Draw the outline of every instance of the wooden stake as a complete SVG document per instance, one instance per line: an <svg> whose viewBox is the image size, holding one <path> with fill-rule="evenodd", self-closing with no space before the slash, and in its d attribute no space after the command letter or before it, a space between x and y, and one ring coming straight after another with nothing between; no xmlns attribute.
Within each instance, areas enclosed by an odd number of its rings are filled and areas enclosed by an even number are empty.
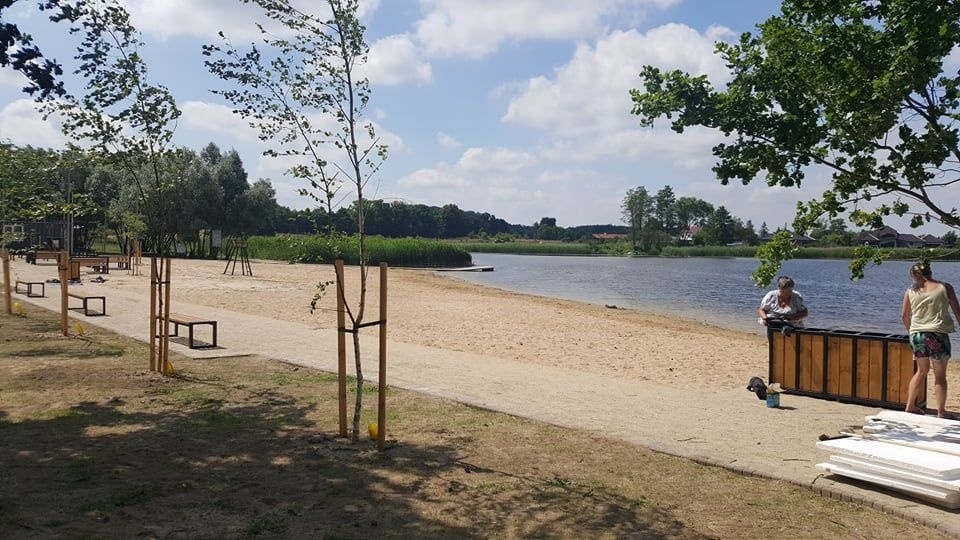
<svg viewBox="0 0 960 540"><path fill-rule="evenodd" d="M164 285L164 292L163 327L161 340L163 353L161 366L163 375L168 375L172 372L169 360L170 297L171 271L171 258L165 258Z"/></svg>
<svg viewBox="0 0 960 540"><path fill-rule="evenodd" d="M68 307L68 284L69 262L69 257L67 251L61 250L58 255L58 266L61 295L61 325L62 335L69 336L69 331L67 319Z"/></svg>
<svg viewBox="0 0 960 540"><path fill-rule="evenodd" d="M151 286L150 301L150 371L158 371L157 354L156 346L158 333L157 322L157 269L156 264L157 262L155 257L150 258L151 271L150 288Z"/></svg>
<svg viewBox="0 0 960 540"><path fill-rule="evenodd" d="M347 437L347 401L346 378L346 333L345 322L344 261L337 259L335 264L337 304L338 340L338 387L339 421L340 437Z"/></svg>
<svg viewBox="0 0 960 540"><path fill-rule="evenodd" d="M380 263L379 267L380 281L380 298L379 353L379 371L377 440L377 447L381 452L385 446L386 423L385 419L386 389L386 356L387 334L387 279L388 267L387 263Z"/></svg>
<svg viewBox="0 0 960 540"><path fill-rule="evenodd" d="M2 249L0 252L0 258L2 258L2 262L4 278L4 293L6 306L6 310L9 316L13 314L11 287L10 265L9 256L9 249Z"/></svg>

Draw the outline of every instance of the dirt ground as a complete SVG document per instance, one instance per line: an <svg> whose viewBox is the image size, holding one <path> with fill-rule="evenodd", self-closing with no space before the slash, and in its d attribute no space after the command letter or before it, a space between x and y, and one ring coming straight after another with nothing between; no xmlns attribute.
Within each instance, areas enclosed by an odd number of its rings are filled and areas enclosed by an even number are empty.
<svg viewBox="0 0 960 540"><path fill-rule="evenodd" d="M809 490L778 482L745 477L601 438L391 388L388 421L395 444L380 454L369 440L354 444L336 438L335 380L331 375L256 357L197 360L173 357L178 375L166 378L147 372L146 345L90 326L85 337L60 337L54 314L28 306L26 318L0 315L0 532L0 538L71 537L223 538L228 537L459 537L830 538L939 538L936 532L874 510L814 495ZM376 389L366 396L367 411L375 411Z"/></svg>

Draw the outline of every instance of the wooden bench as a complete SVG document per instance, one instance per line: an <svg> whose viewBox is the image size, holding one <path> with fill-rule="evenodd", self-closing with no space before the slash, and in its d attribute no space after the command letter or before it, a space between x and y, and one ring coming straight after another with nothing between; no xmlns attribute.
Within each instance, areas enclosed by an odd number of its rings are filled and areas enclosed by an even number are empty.
<svg viewBox="0 0 960 540"><path fill-rule="evenodd" d="M39 282L16 280L15 285L15 292L19 294L25 294L29 297L45 297L45 282ZM40 285L40 294L34 294L33 289L35 285ZM25 290L21 291L21 285L25 285Z"/></svg>
<svg viewBox="0 0 960 540"><path fill-rule="evenodd" d="M174 332L171 336L179 336L179 326L186 326L188 329L188 347L192 349L196 348L217 347L217 321L202 319L185 315L171 313L169 316L169 321L174 324ZM212 329L212 344L199 346L195 346L194 339L194 325L211 325Z"/></svg>
<svg viewBox="0 0 960 540"><path fill-rule="evenodd" d="M68 296L82 300L83 304L82 307L85 316L102 316L106 314L106 308L105 310L106 301L105 296L92 294L76 291L69 291ZM100 300L102 303L102 308L100 312L91 313L88 308L88 300ZM79 307L74 309L80 309Z"/></svg>
<svg viewBox="0 0 960 540"><path fill-rule="evenodd" d="M58 260L60 252L55 250L32 250L27 253L26 257L27 263L37 264L37 260L43 259L44 260Z"/></svg>
<svg viewBox="0 0 960 540"><path fill-rule="evenodd" d="M93 267L95 271L102 274L105 273L109 273L109 258L106 256L98 256L96 257L75 257L70 259L70 279L76 280L80 278L80 266L86 266Z"/></svg>
<svg viewBox="0 0 960 540"><path fill-rule="evenodd" d="M108 263L116 263L116 268L121 269L129 269L130 265L129 259L131 258L127 255L119 254L111 254L107 255L99 255L108 259Z"/></svg>

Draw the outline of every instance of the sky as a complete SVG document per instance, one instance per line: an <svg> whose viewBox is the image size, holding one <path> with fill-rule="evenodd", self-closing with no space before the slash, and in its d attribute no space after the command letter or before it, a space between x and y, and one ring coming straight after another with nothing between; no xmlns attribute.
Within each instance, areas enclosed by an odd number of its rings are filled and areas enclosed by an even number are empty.
<svg viewBox="0 0 960 540"><path fill-rule="evenodd" d="M390 154L366 195L378 198L439 206L452 203L467 211L488 212L512 223L531 224L543 217L555 217L559 226L622 223L621 202L629 188L643 186L653 193L669 184L679 196L694 196L725 207L736 216L773 229L791 223L797 202L820 194L831 183L827 172L813 169L801 188L768 187L762 182L722 186L712 172L712 146L723 140L720 134L697 128L675 135L664 121L644 129L632 114L629 90L640 86L639 72L644 64L707 75L713 84L724 85L730 74L714 51L716 41L731 41L780 10L776 0L362 0L360 9L371 54L363 72L371 82L372 95L367 113ZM216 43L221 30L237 45L259 39L255 22L264 20L256 8L233 0L123 0L145 41L141 53L147 62L150 80L167 86L183 112L175 133L175 143L199 150L209 142L239 152L251 180L269 179L276 190L278 203L295 208L311 207L313 201L297 194L303 182L284 175L285 163L265 156L256 135L213 90L226 87L204 68L201 45ZM0 70L0 138L14 143L57 148L66 142L54 118L45 122L36 112L32 100L20 91L24 79L11 70ZM4 15L34 36L46 56L57 59L70 72L76 37L45 20L33 1L23 0ZM939 234L947 228L930 224L919 231ZM80 90L76 80L66 79L68 90ZM960 66L957 50L949 61ZM890 224L905 231L905 222Z"/></svg>

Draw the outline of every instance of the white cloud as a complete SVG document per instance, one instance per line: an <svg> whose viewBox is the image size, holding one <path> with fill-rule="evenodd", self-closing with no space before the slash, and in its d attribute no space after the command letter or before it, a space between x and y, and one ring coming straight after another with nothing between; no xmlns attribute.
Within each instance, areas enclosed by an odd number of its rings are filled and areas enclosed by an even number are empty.
<svg viewBox="0 0 960 540"><path fill-rule="evenodd" d="M0 68L0 86L14 88L19 90L25 87L29 83L28 79L19 72L7 67Z"/></svg>
<svg viewBox="0 0 960 540"><path fill-rule="evenodd" d="M40 147L63 148L68 140L61 132L59 123L53 118L46 120L36 111L34 102L29 99L18 99L6 105L0 112L0 140L8 141L17 145L30 145Z"/></svg>
<svg viewBox="0 0 960 540"><path fill-rule="evenodd" d="M259 21L275 35L285 35L289 32L279 28L265 17L262 10L254 4L241 3L236 0L206 0L199 2L192 0L121 0L130 12L133 23L139 30L162 39L183 35L205 38L212 40L217 39L217 32L222 31L236 43L258 39L261 35L253 21ZM307 0L291 2L300 10L324 19L330 15L325 2L311 2ZM357 13L362 20L369 17L379 8L379 0L359 0Z"/></svg>
<svg viewBox="0 0 960 540"><path fill-rule="evenodd" d="M583 38L597 35L603 30L606 17L615 15L619 18L634 20L641 18L646 9L652 7L662 8L675 4L680 0L522 0L485 0L481 2L467 2L459 0L420 0L425 16L416 23L417 36L428 54L436 56L464 56L478 58L495 52L502 43L534 39L541 40L558 40Z"/></svg>
<svg viewBox="0 0 960 540"><path fill-rule="evenodd" d="M543 167L539 159L527 152L506 148L468 148L458 161L452 164L441 162L431 168L421 168L399 179L391 196L413 203L440 205L455 202L463 209L489 212L515 223L532 222L531 216L566 216L566 226L597 221L608 222L618 216L619 201L627 186L606 189L610 184L620 182L619 178L585 169ZM584 186L605 185L604 189L587 197L583 196Z"/></svg>
<svg viewBox="0 0 960 540"><path fill-rule="evenodd" d="M130 13L133 24L144 33L164 39L182 35L199 37L212 41L218 41L217 34L221 30L236 43L246 42L260 37L260 33L256 27L254 21L266 22L259 7L231 0L207 0L200 2L189 0L165 0L161 2L153 0L125 0L126 7Z"/></svg>
<svg viewBox="0 0 960 540"><path fill-rule="evenodd" d="M226 135L237 140L248 141L257 141L257 131L250 127L247 121L233 113L233 109L225 105L200 101L187 101L180 105L182 113L178 126L186 130L214 133L221 135Z"/></svg>
<svg viewBox="0 0 960 540"><path fill-rule="evenodd" d="M722 60L714 54L714 40L684 25L667 24L643 34L634 30L613 32L592 46L585 44L579 46L570 62L556 70L552 77L541 76L529 80L524 91L512 99L503 118L505 122L530 127L562 137L570 137L605 133L637 125L637 119L629 113L632 105L628 91L641 85L639 74L643 66L648 64L668 69L680 69L696 74L707 74L714 83L726 81L727 71ZM710 31L716 36L720 29Z"/></svg>
<svg viewBox="0 0 960 540"><path fill-rule="evenodd" d="M536 164L537 158L526 152L503 148L489 149L478 148L474 147L466 150L456 165L460 170L485 172L489 171L514 172Z"/></svg>
<svg viewBox="0 0 960 540"><path fill-rule="evenodd" d="M444 168L438 168L436 169L420 169L408 175L401 178L397 181L398 186L403 188L426 189L454 189L463 188L468 186L467 180Z"/></svg>
<svg viewBox="0 0 960 540"><path fill-rule="evenodd" d="M460 141L449 135L441 131L437 133L437 142L442 148L449 149L458 149L461 145Z"/></svg>
<svg viewBox="0 0 960 540"><path fill-rule="evenodd" d="M367 62L362 68L361 74L369 78L372 85L379 85L392 86L407 84L422 84L430 82L432 75L432 69L430 65L419 58L416 47L407 35L393 35L379 40L371 45Z"/></svg>

